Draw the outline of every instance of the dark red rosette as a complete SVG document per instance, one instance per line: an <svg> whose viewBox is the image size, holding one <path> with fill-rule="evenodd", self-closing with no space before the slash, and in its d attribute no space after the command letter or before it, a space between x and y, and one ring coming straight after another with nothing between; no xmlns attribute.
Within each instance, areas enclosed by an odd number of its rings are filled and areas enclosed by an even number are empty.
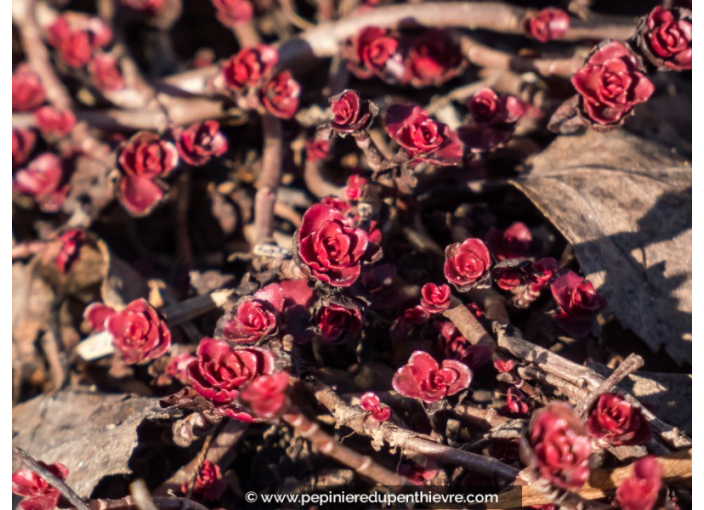
<svg viewBox="0 0 704 510"><path fill-rule="evenodd" d="M260 90L259 97L261 103L270 114L282 119L288 119L292 118L298 109L301 87L289 71L282 71L264 82Z"/></svg>
<svg viewBox="0 0 704 510"><path fill-rule="evenodd" d="M36 133L31 129L24 129L12 128L12 165L14 169L27 163L35 145L36 139Z"/></svg>
<svg viewBox="0 0 704 510"><path fill-rule="evenodd" d="M160 178L168 175L178 165L179 159L178 151L173 144L161 139L156 134L147 132L139 132L123 145L119 151L118 160L122 176L119 185L119 198L127 210L134 215L146 215L159 203L163 196L165 186Z"/></svg>
<svg viewBox="0 0 704 510"><path fill-rule="evenodd" d="M690 9L679 8L665 9L660 6L656 6L647 17L641 22L635 39L638 47L652 65L661 70L675 70L679 71L692 69L692 13Z"/></svg>
<svg viewBox="0 0 704 510"><path fill-rule="evenodd" d="M605 41L599 45L587 59L584 65L572 78L572 82L580 96L580 105L582 117L593 125L609 128L619 125L635 106L648 100L654 91L654 85L639 68L638 61L630 49L621 41Z"/></svg>
<svg viewBox="0 0 704 510"><path fill-rule="evenodd" d="M413 40L405 61L406 71L406 79L415 87L438 86L459 74L463 69L465 64L460 45L455 39L450 31L445 29L429 29Z"/></svg>
<svg viewBox="0 0 704 510"><path fill-rule="evenodd" d="M274 47L261 44L253 47L243 49L237 54L230 58L224 65L222 69L222 76L226 85L230 88L240 91L249 88L257 87L262 84L263 80L272 70L279 60L278 52Z"/></svg>
<svg viewBox="0 0 704 510"><path fill-rule="evenodd" d="M348 287L356 281L361 271L362 258L366 254L369 243L368 234L363 230L350 225L346 219L338 210L331 206L322 204L315 204L304 215L297 234L296 243L297 247L296 252L302 268L310 277L336 287Z"/></svg>
<svg viewBox="0 0 704 510"><path fill-rule="evenodd" d="M374 392L365 392L360 398L360 405L362 409L370 413L374 419L380 422L388 421L391 416L391 409L386 406L382 406L379 398Z"/></svg>
<svg viewBox="0 0 704 510"><path fill-rule="evenodd" d="M551 286L553 297L561 309L553 318L566 333L578 337L585 336L593 327L597 315L607 307L607 300L595 290L593 284L572 271L569 271L555 280Z"/></svg>
<svg viewBox="0 0 704 510"><path fill-rule="evenodd" d="M229 341L241 344L254 343L276 334L281 324L281 317L284 307L284 289L279 283L273 283L256 292L253 296L243 298L236 303L232 310L221 319L218 324L219 335Z"/></svg>
<svg viewBox="0 0 704 510"><path fill-rule="evenodd" d="M433 120L419 106L396 104L387 109L385 117L385 128L388 135L402 147L413 160L447 166L459 165L462 160L462 148L455 133L445 124Z"/></svg>
<svg viewBox="0 0 704 510"><path fill-rule="evenodd" d="M116 58L107 54L100 54L93 57L88 65L88 69L91 74L94 83L97 89L104 93L116 92L125 89L125 82Z"/></svg>
<svg viewBox="0 0 704 510"><path fill-rule="evenodd" d="M38 75L32 69L28 64L21 64L15 70L12 77L12 107L13 111L29 111L35 109L43 103L46 96L45 90Z"/></svg>
<svg viewBox="0 0 704 510"><path fill-rule="evenodd" d="M249 347L234 349L226 342L205 337L200 343L197 352L197 359L190 364L187 369L190 382L198 393L221 407L223 414L240 421L251 422L255 421L254 417L239 407L236 401L239 397L241 388L261 375L269 375L274 373L274 357L270 351L254 347Z"/></svg>
<svg viewBox="0 0 704 510"><path fill-rule="evenodd" d="M272 419L284 412L288 404L288 399L286 395L286 390L289 384L290 376L285 372L279 372L269 375L263 375L258 377L244 387L240 394L240 400L247 405L254 413L258 417L264 419Z"/></svg>
<svg viewBox="0 0 704 510"><path fill-rule="evenodd" d="M160 357L168 351L171 345L171 333L161 314L144 299L138 299L133 301L123 310L110 315L105 322L105 328L112 336L114 346L127 364L149 361Z"/></svg>
<svg viewBox="0 0 704 510"><path fill-rule="evenodd" d="M369 26L361 29L357 35L348 40L342 49L343 55L348 62L348 66L354 75L362 79L368 79L374 76L379 77L389 82L394 83L402 81L405 73L403 59L400 50L400 42L397 34L389 30L373 26Z"/></svg>
<svg viewBox="0 0 704 510"><path fill-rule="evenodd" d="M560 488L567 489L577 489L583 486L589 476L589 460L591 453L591 441L586 430L570 406L563 403L552 403L534 413L529 429L529 440L533 455L531 460L537 467L540 477Z"/></svg>
<svg viewBox="0 0 704 510"><path fill-rule="evenodd" d="M624 445L645 445L650 441L652 434L649 422L643 415L641 409L632 404L619 395L607 393L600 396L590 412L587 422L587 428L590 434L604 444L617 446Z"/></svg>
<svg viewBox="0 0 704 510"><path fill-rule="evenodd" d="M415 351L411 356L407 364L400 368L394 376L392 383L394 389L403 396L414 398L418 398L427 403L433 403L458 393L469 387L472 377L472 372L465 364L454 360L444 360L441 365L427 353L420 351Z"/></svg>
<svg viewBox="0 0 704 510"><path fill-rule="evenodd" d="M212 0L213 5L215 6L217 19L226 27L232 28L239 24L246 23L252 18L254 11L252 4L247 0Z"/></svg>
<svg viewBox="0 0 704 510"><path fill-rule="evenodd" d="M330 128L335 132L342 135L364 131L368 129L378 111L375 105L367 101L363 101L355 90L345 90L345 91L332 97L329 99L331 106L333 117L329 124Z"/></svg>
<svg viewBox="0 0 704 510"><path fill-rule="evenodd" d="M22 194L33 198L40 210L50 213L57 212L61 209L68 190L62 160L56 155L49 153L43 153L30 162L29 166L16 172L13 181L13 189Z"/></svg>
<svg viewBox="0 0 704 510"><path fill-rule="evenodd" d="M529 36L541 42L548 42L552 40L559 39L566 33L570 25L569 15L565 11L555 8L546 8L534 13L529 14L522 22L525 33Z"/></svg>
<svg viewBox="0 0 704 510"><path fill-rule="evenodd" d="M196 122L184 128L177 128L172 131L176 142L176 147L181 157L185 161L191 165L196 166L202 166L209 162L212 157L223 155L228 149L228 144L227 140L220 130L220 126L218 122L214 120L209 120L201 122Z"/></svg>
<svg viewBox="0 0 704 510"><path fill-rule="evenodd" d="M444 273L447 280L461 292L466 292L472 288L489 284L492 261L488 248L480 238L470 238L461 243L454 243L445 248L445 258Z"/></svg>

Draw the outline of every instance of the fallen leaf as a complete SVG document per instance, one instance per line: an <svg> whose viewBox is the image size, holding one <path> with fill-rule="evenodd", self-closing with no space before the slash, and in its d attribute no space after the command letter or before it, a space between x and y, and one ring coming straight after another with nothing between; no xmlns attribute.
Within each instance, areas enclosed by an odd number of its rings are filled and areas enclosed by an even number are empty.
<svg viewBox="0 0 704 510"><path fill-rule="evenodd" d="M692 176L691 168L663 147L622 131L601 134L591 131L581 136L559 136L545 151L532 159L530 174L511 183L525 193L574 246L583 272L608 299L610 311L616 315L622 324L635 332L656 352L662 347L679 364L692 361L692 287L691 274L692 252L691 210Z"/></svg>
<svg viewBox="0 0 704 510"><path fill-rule="evenodd" d="M42 395L13 408L13 447L18 446L34 457L48 463L60 462L67 466L70 472L66 482L80 495L87 498L102 478L114 475L130 475L129 460L138 444L138 428L144 420L166 417L165 411L159 408L159 399L139 397L123 394L102 394L65 390L53 395Z"/></svg>

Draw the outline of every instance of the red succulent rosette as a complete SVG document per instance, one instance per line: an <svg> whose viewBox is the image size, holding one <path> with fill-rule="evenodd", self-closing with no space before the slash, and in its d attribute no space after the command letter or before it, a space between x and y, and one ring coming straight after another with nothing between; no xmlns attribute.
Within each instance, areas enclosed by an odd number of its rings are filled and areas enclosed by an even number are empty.
<svg viewBox="0 0 704 510"><path fill-rule="evenodd" d="M586 430L572 409L568 404L554 402L534 413L529 428L529 442L532 449L532 461L536 466L541 478L560 488L567 489L577 489L583 486L589 476L589 460L591 453L591 441Z"/></svg>
<svg viewBox="0 0 704 510"><path fill-rule="evenodd" d="M273 419L284 411L288 404L288 399L286 395L286 390L289 384L290 376L285 372L278 372L270 375L263 375L258 377L249 383L240 393L240 401L246 404L254 413L258 417L262 419Z"/></svg>
<svg viewBox="0 0 704 510"><path fill-rule="evenodd" d="M195 166L202 166L209 162L212 157L223 155L228 149L228 144L227 140L220 130L220 126L218 122L213 120L194 123L184 128L177 128L172 131L176 142L176 147L181 158L189 164Z"/></svg>
<svg viewBox="0 0 704 510"><path fill-rule="evenodd" d="M626 44L619 41L605 41L597 46L586 60L584 66L572 76L572 82L580 96L580 112L583 118L593 126L608 129L619 125L635 106L648 100L654 91L654 85L641 70L636 57Z"/></svg>
<svg viewBox="0 0 704 510"><path fill-rule="evenodd" d="M633 465L633 475L622 482L616 491L616 500L619 506L623 510L652 510L657 502L659 492L663 486L662 475L663 477L663 468L657 458L651 454L636 461Z"/></svg>
<svg viewBox="0 0 704 510"><path fill-rule="evenodd" d="M375 105L367 101L363 101L355 90L346 90L341 93L334 96L329 99L331 106L333 117L329 124L330 128L335 132L342 135L364 131L368 129L378 111Z"/></svg>
<svg viewBox="0 0 704 510"><path fill-rule="evenodd" d="M41 211L50 213L57 212L61 209L68 190L62 160L56 155L49 153L43 153L30 162L29 166L16 172L13 179L13 190L30 197L34 200Z"/></svg>
<svg viewBox="0 0 704 510"><path fill-rule="evenodd" d="M604 444L617 446L624 445L643 445L648 443L652 436L650 425L643 415L641 409L632 404L619 395L606 393L600 396L591 410L586 424L589 432L592 436Z"/></svg>
<svg viewBox="0 0 704 510"><path fill-rule="evenodd" d="M107 310L100 310L108 315L104 323L106 329L112 336L113 344L124 360L126 364L134 364L148 361L158 358L167 352L171 345L171 333L161 314L144 299L137 299L129 304L124 310L110 314ZM100 315L96 309L85 312L90 316Z"/></svg>
<svg viewBox="0 0 704 510"><path fill-rule="evenodd" d="M200 343L197 352L197 359L190 364L187 370L190 383L199 394L222 408L224 414L232 418L247 422L255 421L254 417L240 408L235 402L238 398L242 387L262 375L271 375L274 371L274 356L270 351L254 347L248 347L233 349L227 342L205 337Z"/></svg>
<svg viewBox="0 0 704 510"><path fill-rule="evenodd" d="M165 184L159 179L168 175L178 165L179 159L178 151L173 144L161 139L158 135L148 132L139 132L121 146L118 157L119 166L122 173L122 177L119 184L119 198L127 210L134 215L144 215L149 213L163 197Z"/></svg>
<svg viewBox="0 0 704 510"><path fill-rule="evenodd" d="M635 40L638 48L653 66L661 70L692 70L692 13L690 9L679 8L667 9L657 5L646 18L640 23Z"/></svg>
<svg viewBox="0 0 704 510"><path fill-rule="evenodd" d="M461 292L465 292L473 288L489 285L492 260L489 250L482 240L477 238L470 238L461 243L455 243L446 247L445 254L444 273L447 280Z"/></svg>
<svg viewBox="0 0 704 510"><path fill-rule="evenodd" d="M300 85L293 77L289 71L281 71L264 82L260 90L259 95L260 102L270 114L282 119L289 119L294 116L298 108L301 89Z"/></svg>
<svg viewBox="0 0 704 510"><path fill-rule="evenodd" d="M391 416L391 409L386 406L382 406L379 398L374 392L365 392L360 398L360 405L362 409L370 413L374 419L380 422L388 421Z"/></svg>
<svg viewBox="0 0 704 510"><path fill-rule="evenodd" d="M526 108L523 102L511 95L500 95L489 88L478 91L468 102L467 105L473 125L464 126L458 129L458 135L463 144L473 152L486 152L501 146L509 140L515 131L516 123L524 116Z"/></svg>
<svg viewBox="0 0 704 510"><path fill-rule="evenodd" d="M432 120L423 109L414 105L394 104L387 109L385 117L385 128L388 135L403 148L414 161L419 161L446 166L459 165L462 160L462 148L455 133L446 124Z"/></svg>
<svg viewBox="0 0 704 510"><path fill-rule="evenodd" d="M438 86L460 74L465 64L460 45L449 30L441 29L429 29L413 40L405 60L406 74L406 80L416 87Z"/></svg>
<svg viewBox="0 0 704 510"><path fill-rule="evenodd" d="M597 315L607 307L607 300L595 290L593 284L572 271L569 271L555 280L551 286L552 295L561 309L553 318L564 331L571 335L579 337L586 335L592 329Z"/></svg>
<svg viewBox="0 0 704 510"><path fill-rule="evenodd" d="M353 175L348 178L346 187L345 188L345 195L348 200L353 201L357 201L362 199L367 182L366 178L359 175ZM372 241L371 236L370 232L370 241ZM379 243L381 240L379 238Z"/></svg>
<svg viewBox="0 0 704 510"><path fill-rule="evenodd" d="M31 129L12 128L12 165L14 169L27 163L35 145L36 139L36 133Z"/></svg>
<svg viewBox="0 0 704 510"><path fill-rule="evenodd" d="M76 118L70 110L65 110L50 106L45 106L36 110L34 114L38 128L44 137L50 140L54 140L68 135L76 124Z"/></svg>
<svg viewBox="0 0 704 510"><path fill-rule="evenodd" d="M239 24L246 23L252 18L254 11L252 4L247 0L211 0L216 10L216 17L225 27L232 28Z"/></svg>
<svg viewBox="0 0 704 510"><path fill-rule="evenodd" d="M276 334L281 324L281 315L283 311L285 298L282 286L277 283L273 283L256 292L253 296L243 298L236 303L232 310L218 321L217 334L227 340L239 344L255 343Z"/></svg>
<svg viewBox="0 0 704 510"><path fill-rule="evenodd" d="M529 280L529 271L531 264L529 260L509 259L504 261L497 263L492 270L491 274L493 279L499 288L506 291L512 291L524 285Z"/></svg>
<svg viewBox="0 0 704 510"><path fill-rule="evenodd" d="M309 162L314 162L319 160L323 160L328 158L330 151L330 141L319 138L309 138L306 142L306 157Z"/></svg>
<svg viewBox="0 0 704 510"><path fill-rule="evenodd" d="M522 23L526 35L544 43L552 40L559 39L566 33L570 25L570 21L568 13L560 9L554 8L546 8L534 13L530 14L524 18Z"/></svg>
<svg viewBox="0 0 704 510"><path fill-rule="evenodd" d="M125 82L116 58L107 54L100 54L93 57L88 65L88 69L95 85L97 89L104 93L116 92L125 88Z"/></svg>
<svg viewBox="0 0 704 510"><path fill-rule="evenodd" d="M513 222L506 230L502 230L495 228L490 229L486 237L486 241L490 249L496 260L501 261L511 259L523 258L530 255L530 247L532 240L532 235L530 230L523 222Z"/></svg>
<svg viewBox="0 0 704 510"><path fill-rule="evenodd" d="M349 335L357 335L362 329L362 314L359 308L352 306L343 306L339 304L330 303L320 307L315 314L316 328L323 341L327 343L334 343L343 340Z"/></svg>
<svg viewBox="0 0 704 510"><path fill-rule="evenodd" d="M446 321L440 321L435 323L435 327L439 330L438 344L444 355L448 358L456 360L461 362L473 369L480 367L486 364L491 360L492 354L491 349L485 346L479 345L472 345L457 329L452 322Z"/></svg>
<svg viewBox="0 0 704 510"><path fill-rule="evenodd" d="M61 493L41 477L29 469L23 468L12 474L12 492L25 498L20 504L21 510L53 510L59 503L61 499ZM61 480L65 480L69 473L67 467L59 463L49 465L41 461L37 461L39 465L47 470Z"/></svg>
<svg viewBox="0 0 704 510"><path fill-rule="evenodd" d="M86 65L90 62L95 51L100 48L108 45L112 40L112 31L100 18L73 18L71 22L66 16L60 16L48 29L48 42L57 49L63 61L71 67L80 68Z"/></svg>
<svg viewBox="0 0 704 510"><path fill-rule="evenodd" d="M362 79L368 79L377 76L389 82L394 83L401 81L404 75L404 69L403 58L400 52L400 44L397 34L387 29L372 26L368 26L361 29L357 35L346 42L342 49L342 54L348 62L348 67L355 76Z"/></svg>
<svg viewBox="0 0 704 510"><path fill-rule="evenodd" d="M261 44L251 47L242 49L239 53L230 58L224 65L222 69L222 76L226 85L232 89L240 91L245 89L259 86L267 75L270 73L279 60L278 52L274 47Z"/></svg>
<svg viewBox="0 0 704 510"><path fill-rule="evenodd" d="M537 291L541 290L552 282L557 273L557 261L553 258L547 257L532 263L529 273L528 279L533 291Z"/></svg>
<svg viewBox="0 0 704 510"><path fill-rule="evenodd" d="M203 461L193 486L192 494L201 499L207 501L213 501L217 500L221 497L227 486L226 482L223 480L219 466L207 460ZM188 494L189 490L190 481L185 481L180 489L183 494Z"/></svg>
<svg viewBox="0 0 704 510"><path fill-rule="evenodd" d="M451 291L449 285L437 285L432 283L428 283L423 286L421 290L421 305L428 313L433 314L442 313L450 307Z"/></svg>
<svg viewBox="0 0 704 510"><path fill-rule="evenodd" d="M43 103L46 96L45 90L38 75L32 69L28 64L21 64L15 70L12 77L12 107L13 111L29 111L35 109Z"/></svg>
<svg viewBox="0 0 704 510"><path fill-rule="evenodd" d="M396 373L392 381L393 388L402 395L412 398L418 398L429 404L456 394L468 387L472 378L472 373L468 366L456 360L444 360L441 365L431 356L425 352L415 351L411 356L407 364L400 368Z"/></svg>
<svg viewBox="0 0 704 510"><path fill-rule="evenodd" d="M336 287L347 287L353 284L360 275L362 259L367 251L369 240L367 232L351 225L345 217L335 208L329 205L321 204L314 204L304 215L296 237L296 247L295 253L302 268L309 277Z"/></svg>

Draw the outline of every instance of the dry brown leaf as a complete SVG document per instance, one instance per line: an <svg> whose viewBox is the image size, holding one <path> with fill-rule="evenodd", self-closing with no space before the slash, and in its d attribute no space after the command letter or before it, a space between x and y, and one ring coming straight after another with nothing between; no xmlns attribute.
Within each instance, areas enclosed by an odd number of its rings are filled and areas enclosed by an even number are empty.
<svg viewBox="0 0 704 510"><path fill-rule="evenodd" d="M52 396L42 395L13 408L13 447L18 446L34 457L49 463L60 462L66 465L70 472L67 482L80 496L88 497L101 479L113 475L129 475L132 471L129 466L129 460L138 442L138 427L145 419L161 417L165 415L156 398L147 398L121 394L110 395L64 390Z"/></svg>
<svg viewBox="0 0 704 510"><path fill-rule="evenodd" d="M531 160L532 171L526 176L512 183L525 193L574 246L583 272L609 300L609 310L616 314L623 325L633 330L656 352L662 347L677 363L692 362L692 291L691 270L692 254L691 205L692 169L661 146L621 131L604 134L589 132L582 135L558 137L546 150Z"/></svg>

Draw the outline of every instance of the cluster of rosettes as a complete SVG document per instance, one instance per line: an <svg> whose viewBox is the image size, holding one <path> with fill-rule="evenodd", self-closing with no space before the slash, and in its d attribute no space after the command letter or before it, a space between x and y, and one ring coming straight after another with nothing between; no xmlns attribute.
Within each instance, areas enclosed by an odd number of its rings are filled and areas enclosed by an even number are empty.
<svg viewBox="0 0 704 510"><path fill-rule="evenodd" d="M592 330L597 315L607 307L606 299L594 289L593 284L570 270L558 276L556 259L546 258L535 261L528 259L532 238L529 228L517 221L504 231L493 228L487 235L487 243L475 237L447 246L444 270L446 279L460 292L467 292L476 288L486 288L495 283L499 289L509 292L513 295L511 303L516 308L525 308L537 299L543 289L550 285L553 296L559 308L553 319L567 333L576 337L584 336Z"/></svg>
<svg viewBox="0 0 704 510"><path fill-rule="evenodd" d="M241 106L251 109L262 108L271 115L284 119L291 119L298 109L301 87L288 70L274 71L278 61L278 51L270 46L262 44L253 47L245 48L228 60L222 67L221 76L224 86L236 93Z"/></svg>
<svg viewBox="0 0 704 510"><path fill-rule="evenodd" d="M543 479L560 488L573 490L582 487L589 475L589 460L594 440L600 447L627 445L645 445L650 441L651 435L650 425L644 418L640 409L616 394L605 394L600 396L597 402L588 413L585 426L569 405L564 403L552 403L534 413L529 429L528 440L530 452L525 461L535 467ZM661 484L660 475L649 478L648 487L638 487L638 483L629 481L624 485L632 487L623 490L623 501L637 494L645 497L644 505L632 508L651 508ZM622 501L617 492L617 500ZM645 503L650 500L650 507Z"/></svg>
<svg viewBox="0 0 704 510"><path fill-rule="evenodd" d="M584 65L572 78L572 82L578 93L576 111L584 123L602 131L612 129L622 124L627 116L631 114L635 106L648 100L656 88L646 75L654 70L689 70L692 66L692 10L681 8L665 9L658 6L641 22L635 35L627 42L610 40L602 41L586 59ZM574 107L568 103L565 111L569 111Z"/></svg>
<svg viewBox="0 0 704 510"><path fill-rule="evenodd" d="M207 164L212 157L224 155L228 148L228 141L221 132L217 121L209 120L192 124L186 127L177 127L171 130L175 143L166 140L151 132L138 132L122 144L118 150L118 159L120 174L118 185L118 197L123 205L131 214L139 216L148 214L162 199L168 187L163 180L177 167L181 159L192 166L201 166Z"/></svg>
<svg viewBox="0 0 704 510"><path fill-rule="evenodd" d="M348 67L357 78L366 79L377 77L391 84L409 84L416 87L439 86L462 72L466 64L459 44L450 31L439 29L428 29L417 35L413 36L378 27L369 26L360 30L358 34L345 42L342 46L342 55L348 62Z"/></svg>
<svg viewBox="0 0 704 510"><path fill-rule="evenodd" d="M61 16L47 29L47 40L57 51L61 60L70 67L77 68L87 68L92 77L95 87L102 92L114 92L124 88L125 84L116 59L108 53L103 52L104 48L111 44L113 36L111 29L99 18L89 18L77 15Z"/></svg>

